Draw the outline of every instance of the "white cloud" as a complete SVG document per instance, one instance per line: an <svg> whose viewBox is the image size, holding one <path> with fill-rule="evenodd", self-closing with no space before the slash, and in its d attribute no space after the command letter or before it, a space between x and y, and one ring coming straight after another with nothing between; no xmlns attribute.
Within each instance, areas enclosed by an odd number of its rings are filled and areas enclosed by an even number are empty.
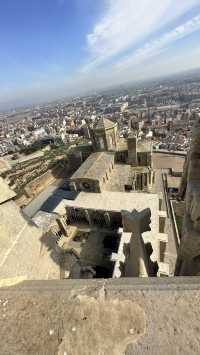
<svg viewBox="0 0 200 355"><path fill-rule="evenodd" d="M175 42L183 38L196 31L200 30L200 14L191 19L174 28L174 29L154 38L154 40L147 42L127 56L122 56L121 59L116 60L111 64L94 67L92 71L83 72L75 78L74 83L80 88L100 88L133 80L137 80L159 76L180 71L199 67L199 63L200 43L196 43L195 48L193 44L188 51L188 41L182 41L178 52L175 46L172 51L171 45Z"/></svg>
<svg viewBox="0 0 200 355"><path fill-rule="evenodd" d="M93 30L87 37L88 50L90 55L90 59L86 65L82 69L82 71L89 71L94 67L128 49L139 43L139 41L144 40L151 34L158 30L163 26L178 18L195 5L200 4L200 0L106 0L106 8L104 16L98 21Z"/></svg>
<svg viewBox="0 0 200 355"><path fill-rule="evenodd" d="M157 75L167 74L199 66L200 44L196 42L196 48L193 47L189 52L186 44L181 52L168 50L171 44L197 30L200 29L200 16L198 15L178 26L173 23L181 23L179 17L196 5L200 4L200 0L101 0L106 2L106 6L105 13L97 23L87 37L88 60L85 66L81 70L71 74L65 82L59 82L60 75L60 71L64 73L64 69L55 66L50 70L54 72L55 79L52 84L52 76L35 74L37 81L27 84L26 88L21 88L9 87L0 92L0 104L5 103L13 98L18 102L27 102L31 100L36 101L42 99L51 98L61 95L72 95L76 93L117 84L132 80L138 80L153 77ZM165 25L171 29L161 35L159 30ZM85 0L75 0L81 6L85 5ZM158 55L166 49L166 55ZM155 40L148 40L152 34ZM65 0L56 0L62 4ZM129 55L127 56L125 50L129 50ZM86 0L92 2L96 0Z"/></svg>
<svg viewBox="0 0 200 355"><path fill-rule="evenodd" d="M141 61L157 55L162 51L166 49L173 43L178 40L183 38L192 33L200 29L200 15L197 15L190 20L168 32L154 40L155 41L148 42L142 47L138 49L125 58L117 62L114 67L119 70L125 69L136 64L141 63Z"/></svg>

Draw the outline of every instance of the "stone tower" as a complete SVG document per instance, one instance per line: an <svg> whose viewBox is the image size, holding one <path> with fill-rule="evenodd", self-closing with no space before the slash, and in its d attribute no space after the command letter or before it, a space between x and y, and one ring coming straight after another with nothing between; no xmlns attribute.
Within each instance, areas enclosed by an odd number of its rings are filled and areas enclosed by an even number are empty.
<svg viewBox="0 0 200 355"><path fill-rule="evenodd" d="M115 151L117 147L117 123L113 122L110 120L106 118L101 117L90 129L91 136L93 144L93 147L95 151Z"/></svg>
<svg viewBox="0 0 200 355"><path fill-rule="evenodd" d="M137 166L138 165L137 158L137 138L136 134L132 134L132 135L128 137L127 141L128 149L128 163L133 166Z"/></svg>

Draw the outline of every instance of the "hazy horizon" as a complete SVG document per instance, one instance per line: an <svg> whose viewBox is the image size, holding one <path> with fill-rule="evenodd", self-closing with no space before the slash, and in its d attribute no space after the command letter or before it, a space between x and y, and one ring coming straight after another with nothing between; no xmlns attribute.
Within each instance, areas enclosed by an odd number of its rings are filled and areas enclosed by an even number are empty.
<svg viewBox="0 0 200 355"><path fill-rule="evenodd" d="M0 107L0 112L5 112L14 111L18 109L27 109L39 105L51 104L51 103L64 100L71 99L74 97L81 97L93 95L98 94L109 91L120 89L120 87L124 87L124 89L133 88L137 88L141 86L145 86L155 81L160 82L167 80L172 81L178 78L178 80L185 79L185 75L188 76L193 75L193 73L200 73L200 67L188 70L179 71L165 75L161 75L155 76L149 78L137 80L131 80L113 85L105 85L98 89L84 90L81 92L77 92L72 95L64 95L56 96L56 94L51 98L47 98L46 100L42 98L38 98L31 102L27 102L23 105L23 98L21 103L18 99L16 105L13 105L13 101L11 104Z"/></svg>
<svg viewBox="0 0 200 355"><path fill-rule="evenodd" d="M8 0L0 4L0 35L2 48L0 58L0 110L13 107L24 106L56 99L67 96L78 95L116 85L161 77L197 68L199 67L200 47L200 0L154 0L153 5L151 0L83 0L46 0L45 3L38 0L21 1L15 2Z"/></svg>

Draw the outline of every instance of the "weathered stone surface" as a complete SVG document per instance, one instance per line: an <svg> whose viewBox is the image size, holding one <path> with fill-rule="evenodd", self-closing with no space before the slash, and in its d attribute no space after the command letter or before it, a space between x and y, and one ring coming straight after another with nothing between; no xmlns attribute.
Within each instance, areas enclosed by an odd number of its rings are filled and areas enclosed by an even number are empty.
<svg viewBox="0 0 200 355"><path fill-rule="evenodd" d="M59 265L60 255L59 250L56 242L56 238L51 235L43 234L43 231L34 224L32 220L26 218L15 202L11 200L0 205L0 279L19 277L25 279L58 279L60 276L60 263Z"/></svg>
<svg viewBox="0 0 200 355"><path fill-rule="evenodd" d="M186 204L184 221L182 235L181 244L179 249L175 275L183 275L187 276L191 275L199 275L200 271L200 120L198 119L195 124L192 133L192 140L190 152L188 154L187 161L184 168L184 172L180 192L181 197L185 196L184 195L184 191L186 190Z"/></svg>
<svg viewBox="0 0 200 355"><path fill-rule="evenodd" d="M82 296L77 296L78 302L72 302L70 309L69 316L66 316L70 322L67 325L63 339L59 347L59 355L66 353L70 355L111 354L121 355L125 350L129 343L134 343L145 331L144 311L135 302L128 300L122 300L114 299L106 300L96 299L92 297Z"/></svg>
<svg viewBox="0 0 200 355"><path fill-rule="evenodd" d="M132 234L128 248L129 250L126 256L125 267L125 275L129 277L146 277L150 274L149 265L150 260L147 255L144 243L142 236L142 233L146 232L151 230L150 226L151 220L151 209L147 208L139 212L136 209L131 212L127 211L122 211L122 218L123 230Z"/></svg>
<svg viewBox="0 0 200 355"><path fill-rule="evenodd" d="M151 222L151 212L150 208L147 208L139 212L136 209L131 212L122 210L122 216L123 230L126 232L134 232L136 228L138 232L143 233L151 230L150 226Z"/></svg>
<svg viewBox="0 0 200 355"><path fill-rule="evenodd" d="M0 289L0 326L1 348L0 353L4 355L25 355L29 354L46 355L63 354L72 355L123 355L148 354L157 355L200 354L200 313L199 278L180 278L127 279L100 281L95 280L41 281L27 281L17 286Z"/></svg>

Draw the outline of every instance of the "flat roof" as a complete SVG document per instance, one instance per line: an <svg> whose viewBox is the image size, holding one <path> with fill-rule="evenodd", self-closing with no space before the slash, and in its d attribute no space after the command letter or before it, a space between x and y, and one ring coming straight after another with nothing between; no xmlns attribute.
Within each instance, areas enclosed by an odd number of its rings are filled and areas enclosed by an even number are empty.
<svg viewBox="0 0 200 355"><path fill-rule="evenodd" d="M153 153L153 165L155 169L174 169L174 168L180 171L183 171L183 166L185 161L185 157L184 156L176 155L170 155L170 151L169 154L161 153L157 152L159 153Z"/></svg>
<svg viewBox="0 0 200 355"><path fill-rule="evenodd" d="M120 212L118 211L125 210L131 211L134 209L141 211L146 208L151 208L158 211L158 205L159 198L157 194L146 193L134 192L128 192L130 193L122 192L104 191L100 193L94 193L80 192L75 200L71 201L67 200L66 201L67 206L78 207L89 209L93 209Z"/></svg>
<svg viewBox="0 0 200 355"><path fill-rule="evenodd" d="M0 205L0 279L3 279L15 277L22 277L25 279L58 279L60 276L60 266L52 257L52 250L56 250L56 241L54 244L55 237L47 240L47 237L43 236L43 231L35 225L33 221L24 216L21 210L12 200ZM48 243L52 242L51 247Z"/></svg>
<svg viewBox="0 0 200 355"><path fill-rule="evenodd" d="M181 181L181 177L178 177L167 175L167 182L168 188L177 188L179 189Z"/></svg>
<svg viewBox="0 0 200 355"><path fill-rule="evenodd" d="M175 167L171 168L172 173L176 172L181 173L183 172L183 166L181 167L177 166L173 166Z"/></svg>

